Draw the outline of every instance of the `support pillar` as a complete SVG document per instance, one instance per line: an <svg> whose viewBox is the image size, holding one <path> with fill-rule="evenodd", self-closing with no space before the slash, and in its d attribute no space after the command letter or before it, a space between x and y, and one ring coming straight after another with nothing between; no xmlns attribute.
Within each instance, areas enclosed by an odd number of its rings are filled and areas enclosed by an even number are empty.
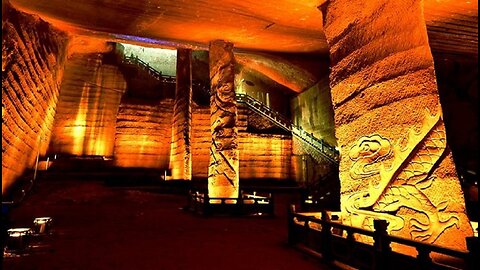
<svg viewBox="0 0 480 270"><path fill-rule="evenodd" d="M172 170L172 179L192 180L191 139L192 113L192 83L191 60L191 49L178 49L177 52L176 77L176 85L174 111L172 133L172 142L170 167Z"/></svg>
<svg viewBox="0 0 480 270"><path fill-rule="evenodd" d="M330 82L334 112L336 135L341 154L340 170L342 219L345 223L373 230L373 219L387 220L389 233L419 241L438 244L454 248L465 249L465 237L472 234L472 228L466 215L464 198L447 141L435 76L433 58L429 46L421 0L380 0L376 1L352 0L330 0L319 6L323 14L325 32L330 51L331 65Z"/></svg>
<svg viewBox="0 0 480 270"><path fill-rule="evenodd" d="M211 123L212 141L210 153L210 161L208 175L208 193L209 197L231 198L237 198L239 190L239 157L236 122L237 118L237 111L236 98L234 86L234 65L233 44L225 41L217 40L211 42L209 46L209 63L210 69L211 91L210 107L211 109Z"/></svg>

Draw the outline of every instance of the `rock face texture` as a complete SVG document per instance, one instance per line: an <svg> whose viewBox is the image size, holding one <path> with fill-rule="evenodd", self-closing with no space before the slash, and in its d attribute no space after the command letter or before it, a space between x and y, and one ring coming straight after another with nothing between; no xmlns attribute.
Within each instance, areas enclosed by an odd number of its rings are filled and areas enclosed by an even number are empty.
<svg viewBox="0 0 480 270"><path fill-rule="evenodd" d="M148 101L131 98L123 97L119 108L116 123L116 130L114 156L115 165L121 167L130 167L160 169L168 169L170 160L170 150L172 131L173 100L169 99L158 101Z"/></svg>
<svg viewBox="0 0 480 270"><path fill-rule="evenodd" d="M62 78L65 59L67 39L66 35L36 17L18 12L10 8L2 2L2 195L26 169L34 166L37 154L44 155L47 149L51 137L52 129L59 93L59 88Z"/></svg>
<svg viewBox="0 0 480 270"><path fill-rule="evenodd" d="M327 143L332 146L336 146L335 130L333 116L333 111L331 103L331 96L328 78L324 78L312 87L297 96L291 100L292 122L296 125L303 128L306 131L313 134L317 138L322 138Z"/></svg>
<svg viewBox="0 0 480 270"><path fill-rule="evenodd" d="M208 170L210 159L210 149L212 141L211 137L210 120L210 108L207 106L200 106L194 105L192 109L193 110L192 119L192 136L191 140L192 166L192 178L208 178Z"/></svg>
<svg viewBox="0 0 480 270"><path fill-rule="evenodd" d="M192 67L191 62L192 54L191 50L185 49L178 49L177 53L176 84L175 99L172 129L172 138L170 167L172 170L172 179L182 180L191 180L192 176L191 134L192 124Z"/></svg>
<svg viewBox="0 0 480 270"><path fill-rule="evenodd" d="M420 0L410 1L369 1L368 5L362 0L349 1L339 0L326 2L322 7L325 31L330 50L332 70L330 76L336 133L341 155L340 167L342 216L344 222L356 226L371 228L373 219L383 219L389 222L388 231L392 234L417 240L456 248L465 249L465 238L473 233L465 212L465 203L447 142L436 83L433 61L430 49Z"/></svg>
<svg viewBox="0 0 480 270"><path fill-rule="evenodd" d="M115 140L115 130L117 113L121 97L126 89L126 82L122 74L116 66L103 63L104 54L74 54L68 61L65 68L65 75L61 86L59 102L55 119L53 137L49 152L73 155L95 155L112 157Z"/></svg>
<svg viewBox="0 0 480 270"><path fill-rule="evenodd" d="M286 180L291 179L292 175L291 165L292 141L291 136L283 135L259 134L246 133L242 132L239 135L239 173L240 179L265 179Z"/></svg>
<svg viewBox="0 0 480 270"><path fill-rule="evenodd" d="M233 44L221 40L217 40L210 43L209 65L210 69L211 89L211 97L210 102L212 143L210 149L210 159L208 177L208 195L211 197L230 198L234 198L238 197L239 187L239 161L237 119L237 111L236 98L234 84L234 65Z"/></svg>

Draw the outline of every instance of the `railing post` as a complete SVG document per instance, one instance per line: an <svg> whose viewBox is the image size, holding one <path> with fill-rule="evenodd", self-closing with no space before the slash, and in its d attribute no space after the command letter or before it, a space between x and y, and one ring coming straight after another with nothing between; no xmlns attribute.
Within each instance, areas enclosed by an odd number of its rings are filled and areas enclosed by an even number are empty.
<svg viewBox="0 0 480 270"><path fill-rule="evenodd" d="M324 260L329 261L333 260L332 259L331 234L331 230L330 219L327 212L323 209L321 212L321 218L322 222L321 227L322 227L321 232L322 238L321 236L322 253Z"/></svg>
<svg viewBox="0 0 480 270"><path fill-rule="evenodd" d="M203 211L203 215L207 215L206 216L210 214L210 199L208 193L205 193L204 196Z"/></svg>
<svg viewBox="0 0 480 270"><path fill-rule="evenodd" d="M479 265L478 258L478 237L472 236L473 237L468 237L466 238L467 248L469 252L468 254L467 263L467 269L472 270L474 269L478 269Z"/></svg>
<svg viewBox="0 0 480 270"><path fill-rule="evenodd" d="M298 239L295 228L294 214L296 211L295 206L294 204L290 204L287 210L288 226L288 244L293 246L294 245L298 243Z"/></svg>
<svg viewBox="0 0 480 270"><path fill-rule="evenodd" d="M430 250L427 249L429 248L417 247L417 253L418 251L417 257L418 265L419 269L431 269L432 264L432 260L430 256Z"/></svg>
<svg viewBox="0 0 480 270"><path fill-rule="evenodd" d="M348 260L350 263L353 259L352 258L353 255L354 257L355 245L356 245L355 240L354 234L352 230L348 230L347 228L347 237L346 237L348 245Z"/></svg>
<svg viewBox="0 0 480 270"><path fill-rule="evenodd" d="M374 229L375 229L373 238L374 240L374 262L373 269L388 269L388 265L387 262L389 254L391 250L390 243L387 232L388 222L384 220L374 220Z"/></svg>
<svg viewBox="0 0 480 270"><path fill-rule="evenodd" d="M239 190L237 200L236 206L236 211L238 215L242 215L240 214L244 213L243 196L243 190Z"/></svg>

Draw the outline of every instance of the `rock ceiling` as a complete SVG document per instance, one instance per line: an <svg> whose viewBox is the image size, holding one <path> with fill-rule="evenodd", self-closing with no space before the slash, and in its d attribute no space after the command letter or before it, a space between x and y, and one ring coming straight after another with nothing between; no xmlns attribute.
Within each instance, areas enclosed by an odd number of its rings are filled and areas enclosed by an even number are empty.
<svg viewBox="0 0 480 270"><path fill-rule="evenodd" d="M302 53L327 54L328 50L322 27L322 15L317 7L325 0L277 0L273 1L231 0L134 0L34 0L9 0L13 6L24 12L38 15L43 19L72 34L143 45L167 48L178 47L189 47L195 49L206 49L209 40L222 39L233 42L238 52L246 53L242 61L253 68L260 67L276 81L288 81L285 77L274 77L282 73L283 68L264 61L260 63L265 57L258 59L248 59L248 53ZM478 3L474 0L424 0L425 17L431 46L433 52L465 55L478 58ZM297 93L312 84L312 74L289 83L288 87ZM298 73L294 70L289 72Z"/></svg>

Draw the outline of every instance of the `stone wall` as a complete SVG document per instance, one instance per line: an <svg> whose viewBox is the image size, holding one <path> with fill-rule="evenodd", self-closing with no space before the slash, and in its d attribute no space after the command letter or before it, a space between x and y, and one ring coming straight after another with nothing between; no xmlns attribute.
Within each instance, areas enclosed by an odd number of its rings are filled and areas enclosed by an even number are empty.
<svg viewBox="0 0 480 270"><path fill-rule="evenodd" d="M57 154L75 155L80 156L84 155L113 156L116 117L120 99L126 88L126 83L123 76L116 66L103 63L103 54L92 53L94 54L74 54L68 59L65 69L65 75L61 86L59 102L55 119L52 141L49 152Z"/></svg>
<svg viewBox="0 0 480 270"><path fill-rule="evenodd" d="M45 22L36 17L20 13L2 2L2 154L2 195L25 170L34 166L37 154L44 155L50 140L63 72L65 59L67 39L66 35L53 28Z"/></svg>
<svg viewBox="0 0 480 270"><path fill-rule="evenodd" d="M192 112L191 150L192 158L192 178L207 178L209 161L210 157L211 134L210 125L210 108L207 106L201 106L193 105Z"/></svg>
<svg viewBox="0 0 480 270"><path fill-rule="evenodd" d="M333 116L333 109L328 78L324 78L307 90L291 99L290 106L292 114L292 122L297 126L301 127L306 131L313 134L317 138L321 138L328 144L335 147L337 143L335 136L335 132ZM339 181L336 177L325 179L325 177L333 172L337 173L337 169L326 159L323 161L318 161L308 154L306 147L311 147L295 136L292 140L292 166L295 172L296 181L305 187L312 188L320 181Z"/></svg>
<svg viewBox="0 0 480 270"><path fill-rule="evenodd" d="M263 179L286 180L291 179L292 174L291 169L292 140L291 136L285 135L259 134L245 133L241 133L239 133L239 161L240 159L239 170L240 179Z"/></svg>
<svg viewBox="0 0 480 270"><path fill-rule="evenodd" d="M292 120L294 124L301 127L306 131L313 134L316 138L322 138L327 143L332 146L336 146L337 144L335 136L335 131L333 115L333 110L329 84L328 78L324 78L312 87L291 99L290 105L292 114Z"/></svg>
<svg viewBox="0 0 480 270"><path fill-rule="evenodd" d="M124 97L121 101L116 123L116 131L114 155L115 166L124 167L152 168L161 169L168 169L169 165L171 136L171 127L173 111L173 99L152 102Z"/></svg>

